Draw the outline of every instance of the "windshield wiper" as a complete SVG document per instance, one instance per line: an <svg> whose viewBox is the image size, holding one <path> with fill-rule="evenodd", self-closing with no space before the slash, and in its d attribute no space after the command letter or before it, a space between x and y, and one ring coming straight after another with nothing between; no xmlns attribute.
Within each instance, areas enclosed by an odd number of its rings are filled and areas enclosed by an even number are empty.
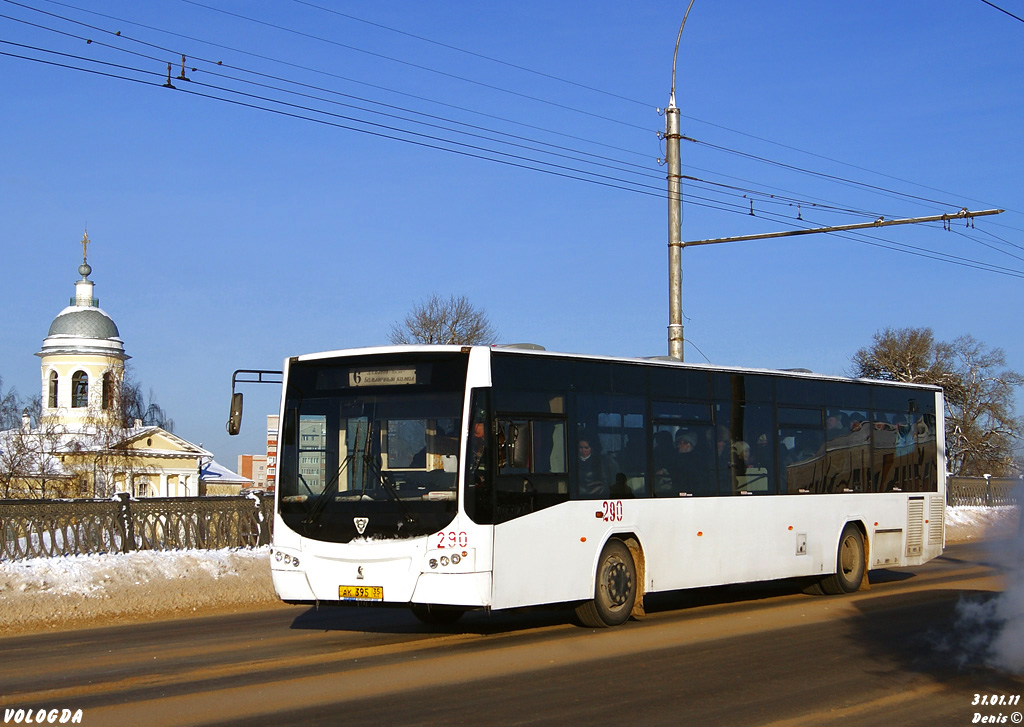
<svg viewBox="0 0 1024 727"><path fill-rule="evenodd" d="M386 472L384 472L381 466L373 456L368 453L364 455L364 463L369 467L376 472L383 489L394 500L401 510L405 522L410 525L415 525L417 522L406 504L401 498Z"/></svg>
<svg viewBox="0 0 1024 727"><path fill-rule="evenodd" d="M338 470L324 488L312 505L302 522L305 526L309 535L309 528L316 523L330 499L336 491L342 475L348 466L359 453L365 456L366 450L370 438L368 430L364 440L359 436L364 422L360 421L356 428L356 435L355 439L357 447L344 458Z"/></svg>
<svg viewBox="0 0 1024 727"><path fill-rule="evenodd" d="M310 508L306 517L301 522L307 526L307 535L308 533L308 526L312 526L316 522L335 491L342 475L350 462L354 459L356 453L352 453L346 456L338 470L325 486L322 492L320 492L313 504Z"/></svg>

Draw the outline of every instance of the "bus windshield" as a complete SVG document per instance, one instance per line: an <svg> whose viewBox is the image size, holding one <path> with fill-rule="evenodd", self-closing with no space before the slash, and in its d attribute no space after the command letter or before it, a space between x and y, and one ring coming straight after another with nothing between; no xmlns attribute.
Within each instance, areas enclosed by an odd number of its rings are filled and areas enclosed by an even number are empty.
<svg viewBox="0 0 1024 727"><path fill-rule="evenodd" d="M279 508L286 525L307 537L332 542L348 542L357 538L405 538L430 534L445 527L456 514L458 457L467 357L459 354L419 355L413 360L394 353L386 357L375 356L292 363L287 377L278 474Z"/></svg>

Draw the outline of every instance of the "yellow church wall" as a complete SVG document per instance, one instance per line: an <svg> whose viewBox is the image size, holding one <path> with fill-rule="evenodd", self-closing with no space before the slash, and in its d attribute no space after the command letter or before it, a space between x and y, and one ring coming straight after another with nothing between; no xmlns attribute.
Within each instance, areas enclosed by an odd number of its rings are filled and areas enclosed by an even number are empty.
<svg viewBox="0 0 1024 727"><path fill-rule="evenodd" d="M168 437L161 435L159 431L155 431L134 441L128 446L134 450L139 450L154 449L180 453L190 454L180 444Z"/></svg>

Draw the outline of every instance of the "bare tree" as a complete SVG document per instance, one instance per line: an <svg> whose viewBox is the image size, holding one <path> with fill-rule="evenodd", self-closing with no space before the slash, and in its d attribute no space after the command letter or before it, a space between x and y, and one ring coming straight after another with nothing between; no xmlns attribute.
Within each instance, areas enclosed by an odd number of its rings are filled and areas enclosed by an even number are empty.
<svg viewBox="0 0 1024 727"><path fill-rule="evenodd" d="M1015 416L1013 399L1016 388L1024 385L1024 375L1006 368L1005 352L999 348L990 349L969 335L959 337L952 342L951 349L958 365L959 383L946 389L947 405L947 454L950 470L957 474L970 475L1007 475L1015 469L1014 450L1024 432L1024 420Z"/></svg>
<svg viewBox="0 0 1024 727"><path fill-rule="evenodd" d="M954 362L950 345L936 342L931 328L905 328L897 329L887 328L875 333L872 345L858 350L853 357L854 375L867 378L913 383L925 383L947 386L955 383Z"/></svg>
<svg viewBox="0 0 1024 727"><path fill-rule="evenodd" d="M483 310L477 308L464 296L450 296L446 299L434 294L427 300L416 305L402 322L393 325L388 339L395 344L413 344L488 345L496 340L497 334Z"/></svg>
<svg viewBox="0 0 1024 727"><path fill-rule="evenodd" d="M21 421L21 412L23 405L17 393L14 389L3 390L3 380L0 376L0 431L12 429L20 425Z"/></svg>
<svg viewBox="0 0 1024 727"><path fill-rule="evenodd" d="M0 379L0 498L25 497L71 497L81 494L80 480L65 470L59 456L64 439L62 429L53 423L39 424L39 407L38 397L23 401L13 389L3 392Z"/></svg>
<svg viewBox="0 0 1024 727"><path fill-rule="evenodd" d="M131 427L135 420L141 421L144 426L156 426L173 433L174 422L167 413L155 400L153 389L149 391L148 397L142 393L142 386L131 377L130 372L126 372L125 379L116 390L115 395L118 402L118 409L123 419L123 426Z"/></svg>
<svg viewBox="0 0 1024 727"><path fill-rule="evenodd" d="M1024 420L1015 416L1013 396L1016 388L1024 384L1024 375L1004 368L1007 362L1001 348L989 348L969 335L959 337L951 343L936 342L931 328L884 329L874 335L874 344L856 351L852 359L854 375L885 380L936 384L944 388L945 399L947 468L956 475L1009 474L1015 470L1014 449L1024 431Z"/></svg>

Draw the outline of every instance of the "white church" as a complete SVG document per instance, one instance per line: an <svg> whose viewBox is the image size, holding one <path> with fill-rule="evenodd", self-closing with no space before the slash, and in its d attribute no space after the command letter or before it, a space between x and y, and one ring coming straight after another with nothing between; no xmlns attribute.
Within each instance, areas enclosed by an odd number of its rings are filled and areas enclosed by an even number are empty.
<svg viewBox="0 0 1024 727"><path fill-rule="evenodd" d="M89 239L87 233L82 239L83 257L73 299L53 320L38 356L41 360L41 410L35 427L26 413L21 429L0 432L0 470L7 473L3 497L105 497L124 491L135 497L186 497L235 494L252 482L215 463L212 453L158 426L146 426L139 420L124 422L121 393L128 356L113 318L98 306L87 258Z"/></svg>

